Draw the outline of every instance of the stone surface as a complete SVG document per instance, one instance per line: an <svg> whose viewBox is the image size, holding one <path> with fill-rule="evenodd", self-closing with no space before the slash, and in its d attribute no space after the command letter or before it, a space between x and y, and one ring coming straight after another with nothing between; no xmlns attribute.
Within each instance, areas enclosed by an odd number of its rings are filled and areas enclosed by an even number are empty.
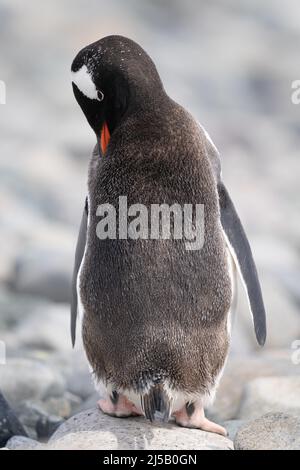
<svg viewBox="0 0 300 470"><path fill-rule="evenodd" d="M20 436L13 436L7 443L7 449L10 450L40 450L44 448L46 448L46 446L42 444L35 440L28 438Z"/></svg>
<svg viewBox="0 0 300 470"><path fill-rule="evenodd" d="M236 450L300 450L300 417L291 416L283 413L269 413L250 422L245 425L238 431L234 441L234 446Z"/></svg>
<svg viewBox="0 0 300 470"><path fill-rule="evenodd" d="M300 338L300 320L299 305L298 305L292 301L292 296L286 292L280 279L276 279L277 276L274 272L274 276L265 277L263 283L263 289L266 311L268 315L267 320L268 333L266 343L267 348L290 348L292 342L296 339ZM283 317L284 319L284 329L283 326Z"/></svg>
<svg viewBox="0 0 300 470"><path fill-rule="evenodd" d="M164 425L152 424L148 422L143 418L131 418L127 419L113 418L103 414L98 409L94 408L75 415L60 426L50 439L48 444L41 444L33 440L15 437L7 442L7 449L16 449L82 450L128 450L132 449L187 450L233 450L233 443L230 439L216 434L204 432L199 430L182 428L172 423Z"/></svg>
<svg viewBox="0 0 300 470"><path fill-rule="evenodd" d="M50 439L48 446L53 449L118 449L122 450L129 449L183 449L187 450L198 449L232 449L232 443L229 439L218 435L197 430L182 428L173 424L163 425L157 425L149 423L143 418L137 418L125 419L113 418L105 415L96 408L82 412L71 418L62 425L60 427Z"/></svg>
<svg viewBox="0 0 300 470"><path fill-rule="evenodd" d="M84 400L90 397L94 393L95 389L92 378L92 375L89 369L87 360L83 351L83 347L81 343L79 334L76 340L76 347L77 349L72 352L72 357L70 367L66 373L67 389L75 395L80 397Z"/></svg>
<svg viewBox="0 0 300 470"><path fill-rule="evenodd" d="M51 251L51 247L45 247L32 249L21 254L16 260L10 280L10 285L13 290L20 293L34 295L38 295L57 302L66 302L70 301L71 283L71 275L74 255L70 249L67 253L56 245Z"/></svg>
<svg viewBox="0 0 300 470"><path fill-rule="evenodd" d="M0 382L0 388L8 399L12 406L19 404L24 400L45 399L50 396L60 396L64 393L65 387L65 383L59 372L51 369L40 362L28 359L12 359L8 360L6 365L1 367Z"/></svg>
<svg viewBox="0 0 300 470"><path fill-rule="evenodd" d="M26 436L26 432L15 413L13 411L1 392L0 393L0 447L3 447L10 438L15 435L21 435Z"/></svg>
<svg viewBox="0 0 300 470"><path fill-rule="evenodd" d="M60 416L51 415L49 416L43 416L39 418L36 424L36 429L37 437L40 439L48 439L58 428L63 422L63 421Z"/></svg>
<svg viewBox="0 0 300 470"><path fill-rule="evenodd" d="M46 405L49 399L44 402L38 401L34 402L28 401L23 402L15 408L15 412L20 421L24 426L29 437L33 439L40 438L49 438L60 424L62 423L65 412L65 407L54 407L54 410L62 411L61 415L54 415L52 404L50 408ZM67 408L68 413L67 416L70 417L70 408ZM49 400L60 400L60 398L52 398Z"/></svg>
<svg viewBox="0 0 300 470"><path fill-rule="evenodd" d="M258 417L262 414L269 412L283 412L300 416L300 376L292 376L290 377L277 377L257 378L250 382L246 385L245 392L238 415L242 419L249 419Z"/></svg>
<svg viewBox="0 0 300 470"><path fill-rule="evenodd" d="M78 397L68 392L67 392L61 397L50 397L46 400L43 401L43 407L47 412L49 414L54 414L59 416L63 418L69 418L72 413L72 411L78 409L81 403L81 399Z"/></svg>
<svg viewBox="0 0 300 470"><path fill-rule="evenodd" d="M19 405L15 407L15 411L17 416L25 428L27 432L28 437L35 439L37 438L36 425L39 420L45 416L46 419L47 415L40 403L37 403L26 400L27 401L22 401Z"/></svg>
<svg viewBox="0 0 300 470"><path fill-rule="evenodd" d="M231 351L238 357L242 354L248 354L257 351L263 351L266 349L286 349L290 348L292 343L295 339L300 338L300 322L299 305L287 291L281 279L283 276L284 267L281 271L269 272L265 266L260 278L267 317L267 336L266 343L263 350L258 346L255 335L251 315L245 293L240 281L238 285L238 307L233 322L231 344ZM282 326L283 311L284 313L284 329Z"/></svg>
<svg viewBox="0 0 300 470"><path fill-rule="evenodd" d="M245 425L246 421L244 420L235 419L233 420L229 420L222 423L222 427L223 425L227 431L228 435L229 436L227 437L233 441L239 429Z"/></svg>
<svg viewBox="0 0 300 470"><path fill-rule="evenodd" d="M8 348L15 350L19 348L31 350L33 349L42 350L48 352L71 352L71 342L68 334L69 330L70 305L66 304L53 304L44 302L43 304L33 307L31 313L25 317L20 318L18 323L14 328L10 328L8 332L3 335L3 339L6 343Z"/></svg>
<svg viewBox="0 0 300 470"><path fill-rule="evenodd" d="M41 311L45 305L45 301L35 297L26 295L18 295L3 286L0 286L0 322L1 340L3 335L7 329L11 330L20 323L20 321L26 318L31 314L33 310L37 310Z"/></svg>
<svg viewBox="0 0 300 470"><path fill-rule="evenodd" d="M278 376L293 376L300 373L300 368L293 364L291 358L292 350L275 350L265 351L261 350L250 355L230 356L218 389L215 402L209 410L209 415L218 420L224 421L237 418L245 386L249 382L257 377Z"/></svg>
<svg viewBox="0 0 300 470"><path fill-rule="evenodd" d="M79 412L88 410L89 409L95 407L96 404L99 399L99 393L96 391L94 391L87 399L82 402L77 411Z"/></svg>

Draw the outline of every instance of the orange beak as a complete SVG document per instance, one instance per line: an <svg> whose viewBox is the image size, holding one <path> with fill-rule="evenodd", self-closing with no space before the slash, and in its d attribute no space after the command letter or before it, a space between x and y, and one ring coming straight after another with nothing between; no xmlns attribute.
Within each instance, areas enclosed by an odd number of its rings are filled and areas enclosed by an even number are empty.
<svg viewBox="0 0 300 470"><path fill-rule="evenodd" d="M105 153L110 139L110 133L106 122L105 121L101 131L101 149L103 154Z"/></svg>

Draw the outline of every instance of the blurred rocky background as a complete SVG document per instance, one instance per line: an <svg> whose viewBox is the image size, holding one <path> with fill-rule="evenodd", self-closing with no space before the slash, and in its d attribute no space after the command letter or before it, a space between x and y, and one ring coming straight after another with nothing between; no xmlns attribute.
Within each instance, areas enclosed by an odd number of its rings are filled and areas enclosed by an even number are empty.
<svg viewBox="0 0 300 470"><path fill-rule="evenodd" d="M93 444L77 439L64 439L76 424L75 418L62 426L52 439L62 447L118 446L122 448L145 446L138 433L146 433L149 447L173 446L166 435L154 435L139 418L140 429L117 434L124 422L107 420L85 410L95 406L96 399L80 342L72 351L69 330L70 279L77 233L85 196L88 158L94 143L94 137L73 97L69 70L73 57L83 46L108 34L123 34L139 42L154 59L169 94L190 110L209 132L221 152L224 178L249 236L260 275L268 317L268 339L263 351L256 345L250 316L242 289L234 326L232 350L215 404L209 413L220 422L226 422L230 433L236 448L300 448L300 356L296 350L300 336L300 208L299 187L300 105L291 104L292 82L299 78L300 5L298 0L243 0L185 0L110 0L54 0L42 3L36 0L0 0L0 78L7 86L6 105L0 105L0 161L1 183L0 214L0 349L6 348L6 365L0 365L0 388L12 408L19 432L0 426L0 447L5 445L7 435L24 434L30 437L14 438L6 445L10 448L26 448L39 445L35 440L46 441L62 421L80 411L81 428L95 432L95 419L101 419L101 426L113 426L117 441L109 440L105 433ZM231 444L213 437L197 431L197 445L229 448ZM191 432L178 437L183 448L193 448ZM6 402L0 400L0 413L6 413Z"/></svg>

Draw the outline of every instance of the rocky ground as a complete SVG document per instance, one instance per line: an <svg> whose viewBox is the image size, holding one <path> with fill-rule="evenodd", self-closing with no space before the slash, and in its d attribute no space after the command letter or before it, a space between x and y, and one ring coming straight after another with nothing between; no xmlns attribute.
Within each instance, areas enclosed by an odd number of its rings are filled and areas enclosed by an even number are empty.
<svg viewBox="0 0 300 470"><path fill-rule="evenodd" d="M0 437L0 446L12 449L62 448L119 449L136 448L175 449L300 449L300 288L299 150L300 138L300 107L291 103L291 82L300 78L298 55L300 20L298 0L283 2L251 0L241 2L216 0L199 3L174 1L150 2L116 0L109 2L90 1L88 10L83 0L74 1L70 10L68 0L46 2L42 12L37 0L21 1L0 0L0 41L3 45L0 58L0 79L7 83L7 105L0 105L1 150L0 155L1 187L0 214L0 353L6 348L6 360L0 355ZM225 438L200 431L182 429L171 423L165 426L150 425L142 418L123 420L103 416L95 407L97 397L94 392L80 340L72 352L69 334L69 291L74 249L85 192L87 160L94 139L73 99L70 85L69 66L76 52L84 45L109 33L125 34L140 42L154 58L169 93L192 111L208 130L221 151L224 177L249 236L261 278L268 317L268 340L263 351L256 346L250 317L241 288L238 311L235 319L231 352L215 403L208 412L211 417L228 428L229 436Z"/></svg>

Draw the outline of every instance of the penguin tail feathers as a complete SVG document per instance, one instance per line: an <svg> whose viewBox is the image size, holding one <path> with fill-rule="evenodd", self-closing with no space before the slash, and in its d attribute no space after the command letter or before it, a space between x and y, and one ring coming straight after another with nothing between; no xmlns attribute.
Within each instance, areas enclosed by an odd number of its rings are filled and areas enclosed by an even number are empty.
<svg viewBox="0 0 300 470"><path fill-rule="evenodd" d="M148 419L152 422L155 421L168 422L170 416L171 406L171 399L166 392L162 384L153 384L147 394L141 395L141 403L142 409L147 419Z"/></svg>

